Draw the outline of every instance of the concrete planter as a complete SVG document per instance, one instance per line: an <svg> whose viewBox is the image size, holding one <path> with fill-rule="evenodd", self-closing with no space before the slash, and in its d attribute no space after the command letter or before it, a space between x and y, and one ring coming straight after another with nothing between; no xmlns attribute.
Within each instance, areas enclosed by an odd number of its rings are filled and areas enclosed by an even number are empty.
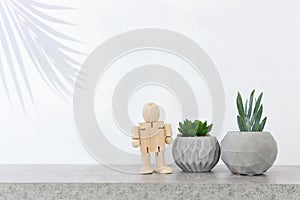
<svg viewBox="0 0 300 200"><path fill-rule="evenodd" d="M174 141L172 149L173 157L176 163L183 171L188 172L208 172L212 170L218 162L220 158L220 146L217 139L213 136L197 137L182 137L178 136Z"/></svg>
<svg viewBox="0 0 300 200"><path fill-rule="evenodd" d="M272 167L276 159L278 150L277 149L277 144L271 134L267 132L229 132L224 138L221 143L222 159L231 172L236 174L247 175L259 175L265 173L268 169Z"/></svg>

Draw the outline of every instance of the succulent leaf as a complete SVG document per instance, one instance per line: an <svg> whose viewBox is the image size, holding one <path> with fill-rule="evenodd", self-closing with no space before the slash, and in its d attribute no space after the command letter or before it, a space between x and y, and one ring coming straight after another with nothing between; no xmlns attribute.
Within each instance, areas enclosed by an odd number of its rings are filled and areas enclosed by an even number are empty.
<svg viewBox="0 0 300 200"><path fill-rule="evenodd" d="M248 111L248 100L246 100L245 105L245 114L243 115L247 115Z"/></svg>
<svg viewBox="0 0 300 200"><path fill-rule="evenodd" d="M260 94L257 100L255 98L255 105L253 110L253 107L255 91L254 89L251 93L250 98L245 101L245 105L243 105L243 100L241 95L238 91L237 102L236 101L237 105L238 112L237 121L240 131L244 131L248 132L252 131L257 132L262 132L265 126L267 120L267 116L261 121L262 116L263 112L263 106L261 103L263 95L263 93Z"/></svg>
<svg viewBox="0 0 300 200"><path fill-rule="evenodd" d="M261 105L257 114L254 119L254 123L253 127L251 131L257 131L259 129L260 121L262 116L263 110L263 105Z"/></svg>
<svg viewBox="0 0 300 200"><path fill-rule="evenodd" d="M252 111L253 105L254 93L255 95L255 90L253 90L250 96L250 99L248 112L247 117L250 118Z"/></svg>
<svg viewBox="0 0 300 200"><path fill-rule="evenodd" d="M260 125L260 130L258 131L263 131L264 128L267 120L267 117L265 117L262 121Z"/></svg>
<svg viewBox="0 0 300 200"><path fill-rule="evenodd" d="M245 113L244 110L242 98L240 93L238 93L237 101L237 105L238 111L240 116L243 117Z"/></svg>
<svg viewBox="0 0 300 200"><path fill-rule="evenodd" d="M206 136L211 130L213 125L212 124L208 126L207 123L207 121L203 122L196 120L193 122L190 120L186 119L183 123L181 122L179 122L179 126L178 130L182 135L184 137L189 137L202 136Z"/></svg>
<svg viewBox="0 0 300 200"><path fill-rule="evenodd" d="M238 116L239 123L241 127L240 130L243 131L247 131L247 126L245 122L243 117Z"/></svg>
<svg viewBox="0 0 300 200"><path fill-rule="evenodd" d="M263 95L263 94L262 92L256 101L255 107L253 113L252 117L253 115L255 117L256 116L260 106ZM255 119L253 118L250 120L252 121Z"/></svg>
<svg viewBox="0 0 300 200"><path fill-rule="evenodd" d="M237 120L239 128L241 131L245 130L245 126L243 126L241 121L240 116L237 116Z"/></svg>
<svg viewBox="0 0 300 200"><path fill-rule="evenodd" d="M213 124L212 124L208 126L208 132L210 132L212 130Z"/></svg>

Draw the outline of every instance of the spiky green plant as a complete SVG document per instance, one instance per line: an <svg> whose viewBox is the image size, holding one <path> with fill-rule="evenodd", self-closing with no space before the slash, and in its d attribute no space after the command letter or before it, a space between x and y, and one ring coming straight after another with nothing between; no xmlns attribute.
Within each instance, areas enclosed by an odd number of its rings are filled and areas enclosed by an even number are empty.
<svg viewBox="0 0 300 200"><path fill-rule="evenodd" d="M247 132L262 132L264 129L267 120L267 116L261 121L263 110L263 106L261 103L263 95L263 92L259 95L258 99L255 99L255 103L253 104L254 98L255 90L253 90L250 96L250 99L247 99L244 106L241 94L239 93L238 92L237 101L237 106L239 115L237 116L237 120L240 131ZM254 110L252 106L255 105Z"/></svg>
<svg viewBox="0 0 300 200"><path fill-rule="evenodd" d="M183 123L181 122L179 122L179 127L178 129L180 133L181 133L183 137L187 137L206 136L211 130L213 125L212 124L208 126L207 121L203 122L199 121L201 120L196 120L193 122L190 120L186 119Z"/></svg>

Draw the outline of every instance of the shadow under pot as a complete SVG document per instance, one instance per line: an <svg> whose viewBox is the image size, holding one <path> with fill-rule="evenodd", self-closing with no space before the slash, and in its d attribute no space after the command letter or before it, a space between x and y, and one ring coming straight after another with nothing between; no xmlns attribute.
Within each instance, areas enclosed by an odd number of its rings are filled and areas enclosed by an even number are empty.
<svg viewBox="0 0 300 200"><path fill-rule="evenodd" d="M212 136L194 137L187 137L177 136L173 143L172 152L174 160L177 166L181 168L185 172L190 172L194 173L201 172L209 172L215 167L218 162L220 158L220 146L218 141L216 137Z"/></svg>
<svg viewBox="0 0 300 200"><path fill-rule="evenodd" d="M260 175L265 173L268 169L272 167L276 159L278 151L276 142L272 135L268 132L229 132L224 138L221 142L222 159L230 171L235 174L246 175Z"/></svg>

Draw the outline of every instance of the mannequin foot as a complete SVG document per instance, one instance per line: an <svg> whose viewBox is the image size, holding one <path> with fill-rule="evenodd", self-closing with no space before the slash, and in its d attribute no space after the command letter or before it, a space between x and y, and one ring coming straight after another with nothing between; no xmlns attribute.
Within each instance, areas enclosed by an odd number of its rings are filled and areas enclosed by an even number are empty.
<svg viewBox="0 0 300 200"><path fill-rule="evenodd" d="M155 173L164 174L169 174L173 173L173 172L172 168L167 166L162 166L164 167L157 168L155 169Z"/></svg>
<svg viewBox="0 0 300 200"><path fill-rule="evenodd" d="M140 170L140 174L144 175L148 175L153 174L154 170L150 168L143 168Z"/></svg>

